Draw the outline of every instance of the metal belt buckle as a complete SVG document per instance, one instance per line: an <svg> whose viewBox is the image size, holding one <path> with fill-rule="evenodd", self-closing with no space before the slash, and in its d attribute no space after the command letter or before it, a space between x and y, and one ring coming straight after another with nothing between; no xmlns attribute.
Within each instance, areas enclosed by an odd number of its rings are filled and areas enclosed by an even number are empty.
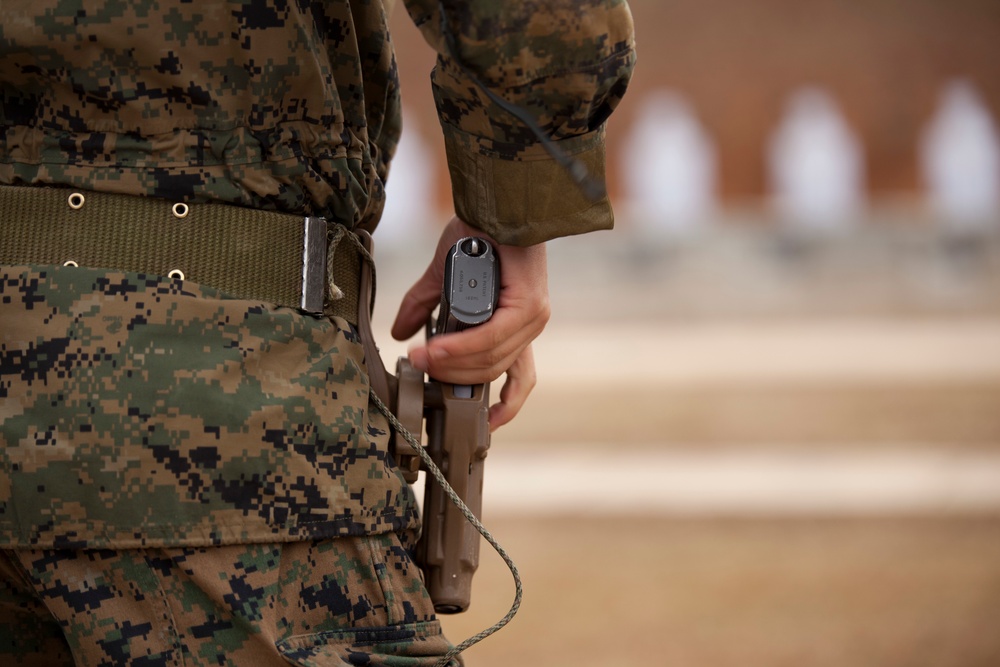
<svg viewBox="0 0 1000 667"><path fill-rule="evenodd" d="M304 237L303 250L301 308L306 311L314 313L323 313L325 292L327 256L327 223L325 219L320 217L304 217Z"/></svg>

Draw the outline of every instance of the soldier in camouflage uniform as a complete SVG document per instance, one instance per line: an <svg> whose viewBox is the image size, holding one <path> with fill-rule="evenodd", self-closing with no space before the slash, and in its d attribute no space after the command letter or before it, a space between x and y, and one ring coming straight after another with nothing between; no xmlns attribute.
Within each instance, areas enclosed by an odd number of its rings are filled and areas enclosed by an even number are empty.
<svg viewBox="0 0 1000 667"><path fill-rule="evenodd" d="M346 316L321 316L159 273L0 259L0 663L27 665L432 665L449 650L410 555L418 526L413 496L388 453L388 424L372 404L363 328ZM0 188L70 188L64 192L113 193L205 206L228 205L328 219L348 233L374 230L382 208L388 165L400 132L399 94L386 0L150 0L3 0L0 26ZM491 418L494 427L515 416L535 380L529 345L547 320L544 241L612 226L609 201L588 199L528 128L507 113L470 76L535 117L545 134L602 180L604 122L624 92L634 61L631 18L623 0L521 2L407 0L407 10L440 56L433 77L458 215L444 230L438 251L472 231L495 239L504 263L503 293L491 324L435 340L410 352L415 365L445 381L477 383L508 376ZM438 257L404 300L392 334L404 340L419 329L439 297ZM0 236L22 221L0 207Z"/></svg>

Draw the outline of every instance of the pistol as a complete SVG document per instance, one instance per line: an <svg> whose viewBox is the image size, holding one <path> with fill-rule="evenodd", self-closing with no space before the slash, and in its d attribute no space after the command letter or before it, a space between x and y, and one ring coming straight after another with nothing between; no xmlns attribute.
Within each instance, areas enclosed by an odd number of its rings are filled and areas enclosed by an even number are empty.
<svg viewBox="0 0 1000 667"><path fill-rule="evenodd" d="M420 436L421 421L426 419L427 451L450 485L477 518L481 519L484 463L491 442L488 419L489 383L472 386L443 383L433 379L424 382L422 373L414 369L403 356L397 364L397 417L412 434ZM424 493L422 534L416 548L416 561L424 573L425 585L439 614L451 614L466 611L471 601L471 582L479 562L480 533L467 520L436 481L427 476ZM496 306L499 290L499 260L491 244L482 238L468 237L457 242L447 254L440 306L436 320L428 323L427 336L460 331L489 321ZM416 481L420 462L412 448L397 435L394 444L397 461L408 481Z"/></svg>

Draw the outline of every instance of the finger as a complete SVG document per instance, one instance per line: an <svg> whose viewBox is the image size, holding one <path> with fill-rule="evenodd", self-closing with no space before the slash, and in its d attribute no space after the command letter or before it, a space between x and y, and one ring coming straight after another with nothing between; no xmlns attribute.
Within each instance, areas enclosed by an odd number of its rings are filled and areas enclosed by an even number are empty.
<svg viewBox="0 0 1000 667"><path fill-rule="evenodd" d="M391 334L395 340L406 340L421 330L430 317L440 300L441 289L440 284L432 274L432 270L428 269L403 297L394 322L391 329Z"/></svg>
<svg viewBox="0 0 1000 667"><path fill-rule="evenodd" d="M520 411L537 382L536 372L533 357L532 348L528 346L507 372L507 376L504 384L500 391L499 402L490 407L489 416L490 431L494 431L514 419Z"/></svg>
<svg viewBox="0 0 1000 667"><path fill-rule="evenodd" d="M489 323L457 333L432 338L423 348L416 348L410 351L411 360L417 368L423 365L431 376L447 382L476 383L493 381L510 368L544 327L544 320L532 319L525 321L521 314L498 310Z"/></svg>
<svg viewBox="0 0 1000 667"><path fill-rule="evenodd" d="M498 307L493 316L487 323L450 336L433 339L428 343L434 357L447 357L454 362L480 368L488 368L499 364L504 359L512 360L535 338L540 334L548 322L550 314L547 297L512 301L501 296ZM505 365L500 371L507 370Z"/></svg>
<svg viewBox="0 0 1000 667"><path fill-rule="evenodd" d="M392 336L398 340L406 340L421 330L440 301L446 255L454 243L459 239L472 234L472 228L456 217L451 220L442 231L430 263L423 274L407 293L402 302L391 330Z"/></svg>

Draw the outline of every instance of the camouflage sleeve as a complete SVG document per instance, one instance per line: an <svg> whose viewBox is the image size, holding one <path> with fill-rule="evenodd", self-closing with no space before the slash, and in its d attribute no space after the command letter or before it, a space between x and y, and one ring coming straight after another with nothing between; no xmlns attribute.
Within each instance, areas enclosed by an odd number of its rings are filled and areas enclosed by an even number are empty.
<svg viewBox="0 0 1000 667"><path fill-rule="evenodd" d="M625 92L635 61L632 17L625 0L404 0L412 19L440 56L431 80L443 130L457 215L505 244L529 245L557 237L613 227L613 216L607 196L596 202L586 197L561 164L554 160L526 125L493 101L469 76L476 77L497 96L526 110L561 150L585 165L593 178L604 184L604 123Z"/></svg>

